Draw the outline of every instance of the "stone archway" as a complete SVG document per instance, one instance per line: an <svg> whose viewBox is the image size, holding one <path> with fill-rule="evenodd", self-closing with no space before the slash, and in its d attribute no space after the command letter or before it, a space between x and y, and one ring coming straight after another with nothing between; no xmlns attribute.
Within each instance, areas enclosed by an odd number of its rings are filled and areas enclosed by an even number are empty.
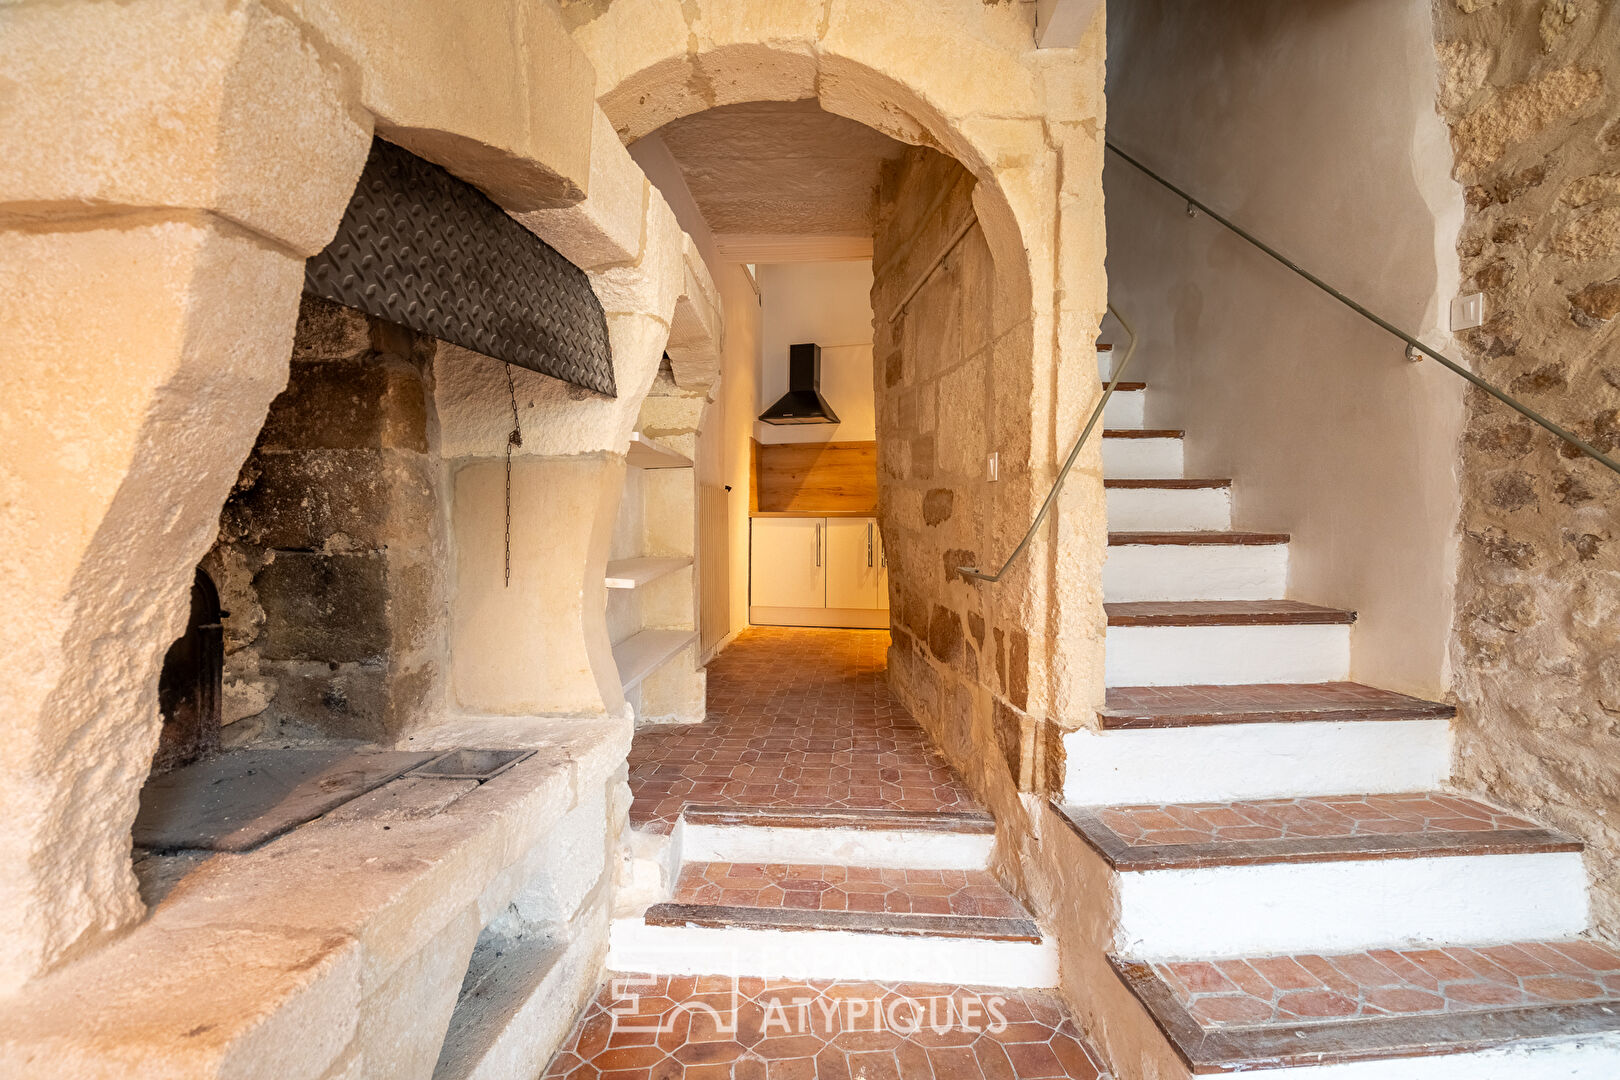
<svg viewBox="0 0 1620 1080"><path fill-rule="evenodd" d="M563 13L599 74L598 102L626 143L695 112L743 102L808 100L903 142L938 150L971 175L970 195L939 199L965 226L956 236L989 251L992 329L984 337L984 407L976 417L957 410L952 419L1005 434L1001 487L987 490L962 471L939 486L974 507L974 561L998 564L1026 528L1098 389L1091 349L1103 307L1101 189L1102 17L1078 50L1042 54L1031 48L1029 13L1019 6L943 0L751 7L656 0L570 3ZM1101 698L1103 521L1100 459L1093 445L1061 497L1057 519L1008 578L994 587L969 584L941 563L968 558L962 549L942 550L925 535L920 490L898 491L885 512L885 536L916 521L917 555L892 566L903 602L894 619L915 659L899 683L909 703L1002 821L1010 855L1028 838L1017 793L1042 788L1049 726L1086 724ZM879 402L884 392L885 349L898 358L920 345L899 312L948 255L945 235L921 230L913 253L899 252L875 288ZM1017 392L996 396L998 370Z"/></svg>

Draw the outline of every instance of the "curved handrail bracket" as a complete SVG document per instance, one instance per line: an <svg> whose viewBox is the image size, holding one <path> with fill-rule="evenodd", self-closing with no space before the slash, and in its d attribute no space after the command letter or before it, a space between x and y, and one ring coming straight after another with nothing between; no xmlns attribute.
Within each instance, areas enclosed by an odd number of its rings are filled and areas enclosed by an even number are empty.
<svg viewBox="0 0 1620 1080"><path fill-rule="evenodd" d="M1411 350L1417 350L1550 432L1617 474L1620 474L1620 464L1567 429L1543 416L1479 376L1377 315L1294 262L1122 150L1111 141L1106 141L1106 149L1185 201L1191 217L1194 209L1200 211L1355 312L1407 344L1409 358Z"/></svg>
<svg viewBox="0 0 1620 1080"><path fill-rule="evenodd" d="M1113 305L1109 304L1107 309L1119 322L1129 336L1130 342L1123 359L1112 372L1110 381L1054 481L1039 511L1018 545L994 574L983 573L976 567L957 567L958 572L965 577L988 582L998 582L1031 543L1035 534L1047 516L1064 481L1077 460L1082 448L1102 416L1107 403L1114 392L1136 349L1137 337L1133 329Z"/></svg>

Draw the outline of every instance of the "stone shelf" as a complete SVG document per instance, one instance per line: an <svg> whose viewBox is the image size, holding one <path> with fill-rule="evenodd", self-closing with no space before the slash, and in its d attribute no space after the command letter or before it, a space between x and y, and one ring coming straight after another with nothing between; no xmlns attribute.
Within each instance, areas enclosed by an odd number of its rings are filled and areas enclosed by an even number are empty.
<svg viewBox="0 0 1620 1080"><path fill-rule="evenodd" d="M634 589L692 564L693 560L689 557L637 557L610 561L607 565L606 586L610 589Z"/></svg>
<svg viewBox="0 0 1620 1080"><path fill-rule="evenodd" d="M623 688L627 691L638 684L649 674L697 639L697 631L682 629L645 629L613 646L613 654Z"/></svg>
<svg viewBox="0 0 1620 1080"><path fill-rule="evenodd" d="M638 431L632 433L627 454L627 462L632 467L646 469L681 468L690 468L693 464L691 459L653 440L647 438Z"/></svg>

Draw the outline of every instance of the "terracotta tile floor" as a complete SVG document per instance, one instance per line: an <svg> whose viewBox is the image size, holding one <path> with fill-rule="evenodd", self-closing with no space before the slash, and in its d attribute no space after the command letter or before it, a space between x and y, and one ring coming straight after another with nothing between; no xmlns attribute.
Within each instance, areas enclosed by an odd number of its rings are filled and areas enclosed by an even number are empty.
<svg viewBox="0 0 1620 1080"><path fill-rule="evenodd" d="M629 759L633 827L667 833L684 804L755 807L872 808L924 811L979 809L923 731L890 694L884 675L887 631L757 628L744 631L708 668L708 721L698 725L656 725L636 732Z"/></svg>
<svg viewBox="0 0 1620 1080"><path fill-rule="evenodd" d="M1129 845L1140 846L1323 837L1539 829L1537 825L1472 799L1444 794L1418 793L1385 795L1342 796L1200 804L1132 806L1099 808L1096 815Z"/></svg>
<svg viewBox="0 0 1620 1080"><path fill-rule="evenodd" d="M1557 1004L1599 1000L1620 994L1620 953L1585 940L1478 947L1384 950L1329 956L1305 955L1199 962L1157 963L1152 968L1199 1024L1206 1027L1243 1026L1398 1015L1446 1014L1505 1007Z"/></svg>
<svg viewBox="0 0 1620 1080"><path fill-rule="evenodd" d="M544 1076L580 1080L1020 1080L1039 1078L1097 1080L1101 1071L1056 997L1042 992L929 985L738 980L735 998L731 979L712 976L619 976L589 1006Z"/></svg>
<svg viewBox="0 0 1620 1080"><path fill-rule="evenodd" d="M1028 918L1025 908L984 871L874 869L857 867L772 864L688 863L683 867L673 901L680 903L830 911L901 912L1011 918Z"/></svg>

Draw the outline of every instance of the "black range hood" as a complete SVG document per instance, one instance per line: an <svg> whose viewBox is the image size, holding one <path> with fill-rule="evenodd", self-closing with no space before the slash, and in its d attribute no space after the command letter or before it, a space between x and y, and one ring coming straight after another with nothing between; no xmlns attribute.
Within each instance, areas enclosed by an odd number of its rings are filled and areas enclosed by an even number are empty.
<svg viewBox="0 0 1620 1080"><path fill-rule="evenodd" d="M798 424L835 424L841 421L819 390L821 358L821 346L811 343L790 345L788 392L759 416L759 420L775 425Z"/></svg>

